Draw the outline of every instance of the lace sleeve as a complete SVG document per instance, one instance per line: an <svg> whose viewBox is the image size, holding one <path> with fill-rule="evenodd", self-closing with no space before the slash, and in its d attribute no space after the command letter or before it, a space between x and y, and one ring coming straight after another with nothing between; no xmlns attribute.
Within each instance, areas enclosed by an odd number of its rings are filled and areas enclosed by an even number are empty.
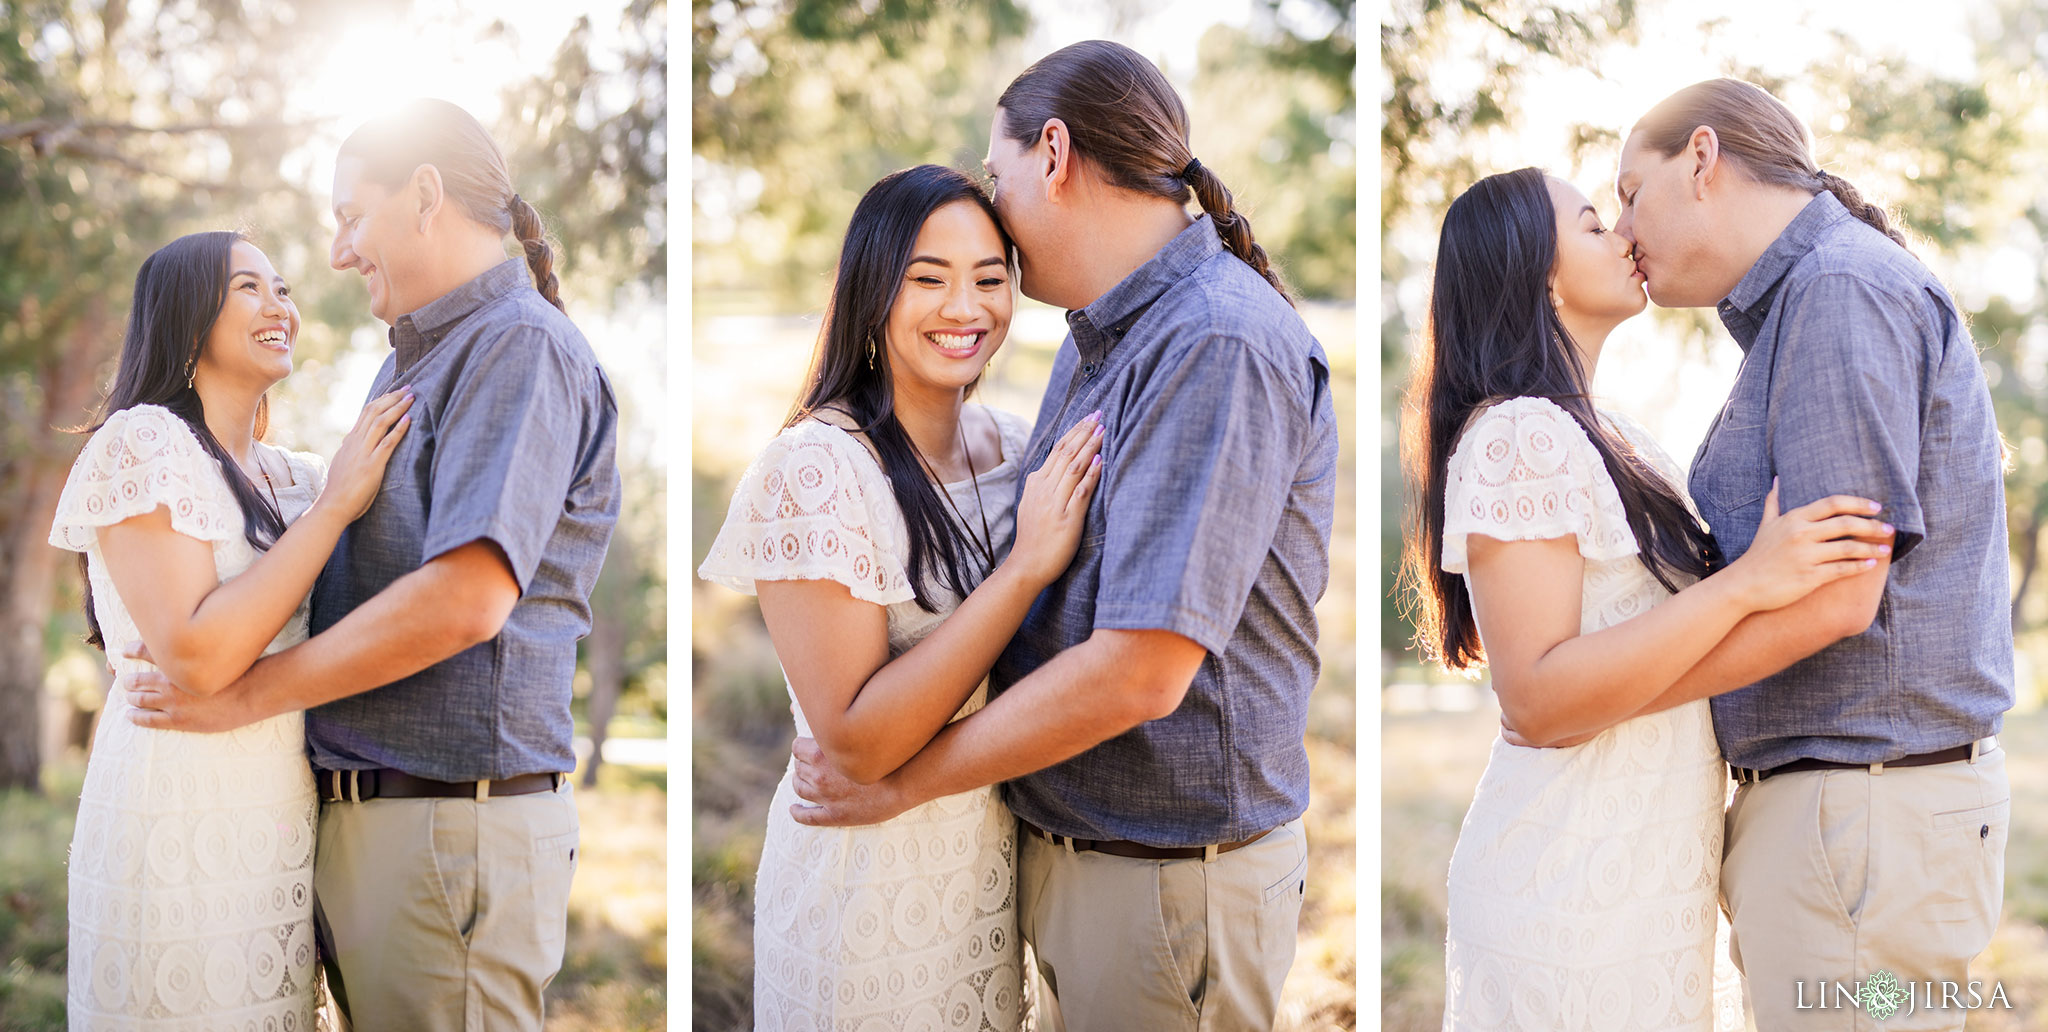
<svg viewBox="0 0 2048 1032"><path fill-rule="evenodd" d="M85 551L96 541L97 529L164 507L169 511L174 531L208 542L227 541L243 533L242 515L221 480L218 463L207 454L181 418L161 407L148 404L112 413L79 455L60 496L49 542L68 551Z"/></svg>
<svg viewBox="0 0 2048 1032"><path fill-rule="evenodd" d="M1448 464L1442 568L1449 573L1467 572L1467 535L1478 534L1504 541L1539 540L1575 536L1582 557L1606 561L1635 554L1639 550L1613 483L1597 450L1576 421L1554 403L1542 398L1514 398L1483 413L1460 439Z"/></svg>
<svg viewBox="0 0 2048 1032"><path fill-rule="evenodd" d="M803 423L784 431L742 475L723 524L697 574L704 579L751 594L756 581L826 579L844 584L856 598L886 606L914 598L901 557L902 546L888 518L896 509L885 479L861 445L843 431L816 423Z"/></svg>

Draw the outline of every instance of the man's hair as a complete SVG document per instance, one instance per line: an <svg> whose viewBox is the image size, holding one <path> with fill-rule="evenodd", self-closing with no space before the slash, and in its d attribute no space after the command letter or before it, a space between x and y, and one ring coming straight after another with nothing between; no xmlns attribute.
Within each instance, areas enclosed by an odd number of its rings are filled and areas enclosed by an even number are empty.
<svg viewBox="0 0 2048 1032"><path fill-rule="evenodd" d="M501 150L480 123L464 109L447 101L422 98L361 125L343 142L338 155L362 160L367 180L394 190L424 164L437 168L447 194L473 222L515 235L522 246L537 290L555 307L565 310L559 295L551 250L539 212L516 193Z"/></svg>
<svg viewBox="0 0 2048 1032"><path fill-rule="evenodd" d="M1722 154L1758 182L1795 187L1814 195L1824 189L1834 194L1848 211L1904 248L1907 241L1880 206L1865 199L1848 181L1819 169L1812 156L1807 128L1792 111L1767 91L1754 84L1733 78L1720 78L1689 85L1658 104L1635 124L1630 133L1642 133L1649 148L1668 159L1683 151L1699 126L1714 129Z"/></svg>
<svg viewBox="0 0 2048 1032"><path fill-rule="evenodd" d="M997 100L1009 137L1027 149L1035 146L1045 122L1056 118L1065 123L1077 154L1094 165L1113 186L1173 200L1183 205L1194 199L1209 214L1226 248L1253 268L1292 304L1287 287L1256 240L1246 216L1235 208L1232 195L1214 171L1197 163L1184 180L1182 174L1193 162L1187 113L1181 99L1156 66L1129 48L1110 41L1091 40L1070 45L1036 62L1013 81Z"/></svg>

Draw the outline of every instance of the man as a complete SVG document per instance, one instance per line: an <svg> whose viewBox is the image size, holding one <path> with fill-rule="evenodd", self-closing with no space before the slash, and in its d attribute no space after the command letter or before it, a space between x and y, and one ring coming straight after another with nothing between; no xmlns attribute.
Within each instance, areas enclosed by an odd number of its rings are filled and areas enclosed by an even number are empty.
<svg viewBox="0 0 2048 1032"><path fill-rule="evenodd" d="M513 191L495 144L469 114L443 102L423 101L362 127L345 142L335 169L333 267L367 277L372 314L389 324L392 349L371 394L409 385L417 397L412 430L391 460L380 496L342 538L314 591L311 640L257 662L235 685L203 700L149 675L129 684L147 725L214 732L302 708L323 804L315 860L316 917L332 994L345 1020L362 1029L541 1029L542 990L561 965L578 830L566 774L574 768L569 707L577 641L590 627L589 599L619 508L614 396L586 341L561 312L537 216ZM539 291L502 243L509 229L525 243Z"/></svg>
<svg viewBox="0 0 2048 1032"><path fill-rule="evenodd" d="M1045 1027L1081 1030L1270 1028L1294 947L1307 863L1300 819L1307 805L1306 700L1318 674L1313 606L1327 584L1337 445L1326 358L1286 299L1220 180L1189 155L1183 106L1157 69L1125 47L1092 41L1054 53L1018 77L999 102L987 161L997 209L1018 247L1023 292L1072 311L1024 466L1035 467L1070 425L1102 409L1104 474L1074 563L1039 599L990 677L998 696L980 713L950 726L908 764L865 791L837 779L809 740L797 743L800 822L869 824L931 799L1006 780L1006 800L1020 818L1019 924L1037 959ZM1191 220L1185 206L1192 195L1207 213Z"/></svg>
<svg viewBox="0 0 2048 1032"><path fill-rule="evenodd" d="M1690 473L1691 493L1729 560L1748 549L1774 478L1785 510L1834 493L1875 498L1898 533L1890 560L1795 602L1804 619L1743 623L1686 680L1751 686L1712 699L1718 739L1740 785L1728 815L1722 887L1753 1012L1762 1028L1850 1028L1858 1011L1815 1008L1820 979L1852 984L1886 971L1900 982L1967 982L1967 962L1988 943L2000 911L2009 792L1996 733L2014 698L2000 441L1977 353L1948 293L1854 188L1813 164L1804 127L1778 100L1751 84L1722 79L1690 86L1650 111L1625 140L1616 181L1623 208L1615 230L1631 241L1651 299L1666 307L1712 306L1746 355L1728 403L1701 446ZM1933 999L1887 1021L1884 1028L1961 1028L1964 1015Z"/></svg>

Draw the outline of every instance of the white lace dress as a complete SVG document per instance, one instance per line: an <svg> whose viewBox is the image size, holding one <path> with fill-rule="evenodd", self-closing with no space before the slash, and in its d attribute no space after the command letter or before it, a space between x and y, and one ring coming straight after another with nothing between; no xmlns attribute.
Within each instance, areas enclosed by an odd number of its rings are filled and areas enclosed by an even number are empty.
<svg viewBox="0 0 2048 1032"><path fill-rule="evenodd" d="M316 803L299 712L282 715L221 735L144 729L130 722L124 697L112 694L94 737L69 856L68 1021L74 1031L307 1032L315 1027L316 987L311 880ZM224 582L245 570L257 556L243 536L243 517L221 473L182 420L159 406L139 406L113 413L77 459L60 499L50 541L59 548L86 553L95 612L117 672L142 666L117 654L124 643L140 637L110 578L98 546L98 528L165 506L177 532L211 543L217 576ZM294 485L277 487L278 504L288 521L303 513L318 495L326 467L317 456L287 453ZM307 611L304 603L267 649L273 652L306 639Z"/></svg>
<svg viewBox="0 0 2048 1032"><path fill-rule="evenodd" d="M754 1026L763 1032L798 1029L825 1032L1007 1032L1018 1028L1024 1011L1021 952L1014 904L1015 822L992 786L931 801L882 824L849 828L811 828L793 821L793 763L771 802L755 893ZM941 590L936 614L918 607L907 577L907 531L883 469L860 442L838 428L807 420L782 432L741 477L726 520L698 574L706 579L752 594L756 580L829 579L845 584L856 597L886 607L890 656L900 655L928 635L961 599ZM1004 460L980 476L978 497L998 548L1013 535L1018 466L1029 437L1029 423L997 411ZM944 486L976 537L982 528L974 480ZM985 682L953 717L959 720L986 703ZM796 733L811 734L791 692ZM975 563L974 581L988 573Z"/></svg>
<svg viewBox="0 0 2048 1032"><path fill-rule="evenodd" d="M1576 748L1529 749L1496 740L1454 850L1449 872L1444 1029L1492 1032L1651 1032L1742 1027L1738 981L1717 940L1718 884L1727 780L1704 699L1623 722ZM1442 568L1464 574L1468 534L1520 541L1574 536L1584 560L1581 633L1599 631L1642 613L1670 595L1641 564L1617 491L1591 441L1571 416L1546 399L1515 398L1484 412L1460 439L1449 462ZM1685 483L1674 463L1638 425L1604 412L1602 416L1674 485Z"/></svg>

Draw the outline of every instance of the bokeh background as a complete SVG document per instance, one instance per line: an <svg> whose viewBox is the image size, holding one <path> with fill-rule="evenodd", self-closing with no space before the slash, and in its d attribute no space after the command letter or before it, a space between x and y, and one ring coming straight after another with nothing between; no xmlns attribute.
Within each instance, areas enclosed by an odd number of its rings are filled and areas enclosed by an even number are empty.
<svg viewBox="0 0 2048 1032"><path fill-rule="evenodd" d="M692 6L693 224L691 568L702 562L742 470L778 430L803 383L845 223L860 195L886 172L928 161L979 173L997 95L1033 59L1081 38L1115 38L1158 62L1189 105L1196 153L1228 183L1260 239L1302 296L1301 311L1332 359L1342 447L1331 587L1320 607L1324 676L1313 694L1309 741L1314 780L1309 820L1312 873L1281 1028L1318 1030L1355 1027L1354 859L1355 515L1351 509L1356 391L1354 10L1349 0L1243 0L1164 4L1119 0L993 0L987 3L893 0L858 5L820 0L700 0ZM748 1029L751 1015L753 885L771 793L787 762L792 730L786 686L752 598L692 581L692 988L696 1029ZM1066 327L1061 312L1022 298L1006 344L982 381L981 401L1032 416Z"/></svg>
<svg viewBox="0 0 2048 1032"><path fill-rule="evenodd" d="M295 374L273 392L273 441L331 455L389 348L357 276L328 269L330 171L336 146L357 123L414 95L443 96L475 113L505 149L516 184L555 236L564 301L611 375L619 400L624 509L593 602L595 629L582 646L575 688L585 849L573 892L566 966L549 991L549 1030L662 1028L665 1018L666 469L665 416L666 5L660 0L513 1L482 5L440 0L315 0L272 5L199 0L12 0L0 5L0 675L0 1031L64 1028L65 858L92 725L108 685L102 656L84 647L74 560L45 544L56 499L83 438L56 430L87 421L111 376L136 271L145 255L182 232L245 228L293 286L304 320Z"/></svg>
<svg viewBox="0 0 2048 1032"><path fill-rule="evenodd" d="M1384 1028L1409 1031L1439 1027L1442 1001L1445 876L1451 847L1497 728L1498 710L1488 686L1421 667L1394 583L1404 492L1396 455L1400 397L1426 309L1436 236L1448 201L1481 175L1537 164L1581 187L1610 226L1617 211L1611 179L1623 134L1651 104L1690 82L1725 74L1760 83L1787 103L1813 129L1818 160L1903 217L1915 251L1947 284L1969 321L2015 464L2007 479L2020 702L2005 724L2014 803L2003 923L1971 977L2002 980L2015 1009L1971 1013L1970 1030L2048 1028L2048 720L2040 710L2048 659L2048 589L2038 575L2048 506L2048 178L2048 22L2039 3L1980 0L1954 4L1836 4L1806 0L1720 0L1712 5L1656 0L1393 0L1381 23L1381 442L1382 988ZM1611 336L1593 388L1607 405L1637 418L1686 464L1730 387L1741 355L1710 312L1652 309Z"/></svg>

